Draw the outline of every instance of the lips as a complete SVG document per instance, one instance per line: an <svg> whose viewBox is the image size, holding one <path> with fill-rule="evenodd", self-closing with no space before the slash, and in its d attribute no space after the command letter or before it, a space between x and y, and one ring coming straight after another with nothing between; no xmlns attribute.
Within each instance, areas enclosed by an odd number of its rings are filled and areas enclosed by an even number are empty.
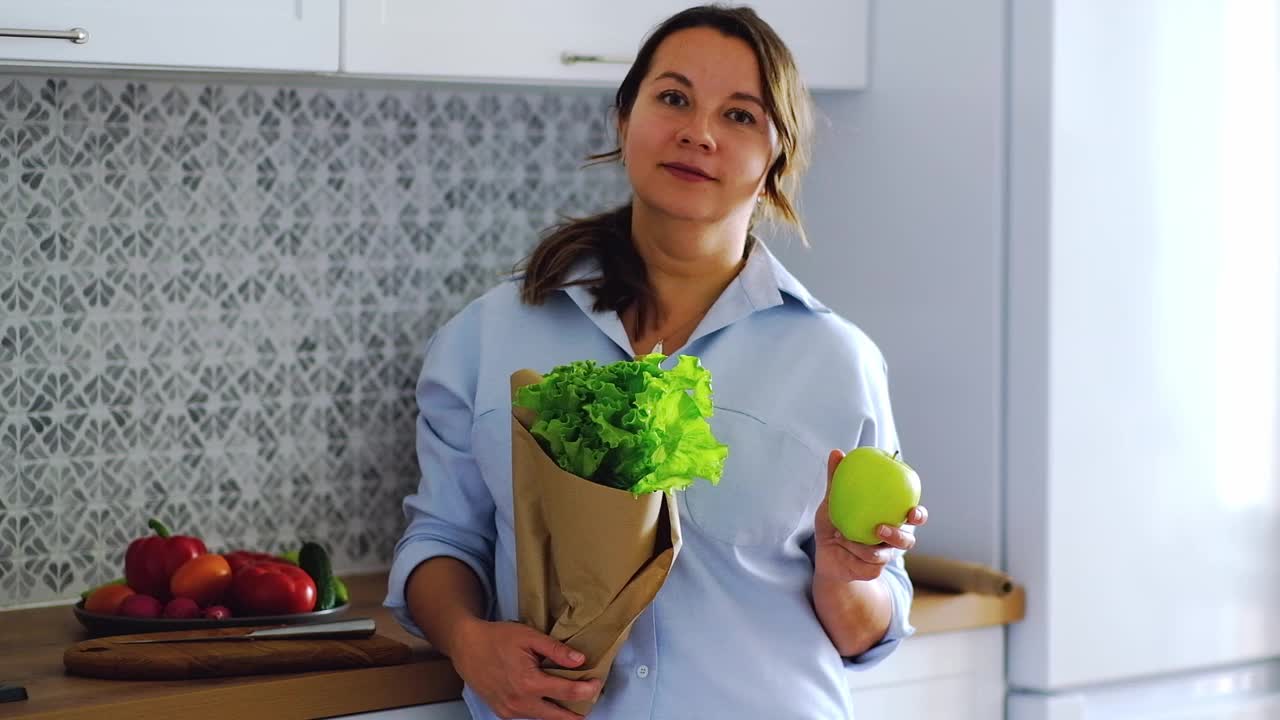
<svg viewBox="0 0 1280 720"><path fill-rule="evenodd" d="M715 180L715 178L706 172L695 166L682 163L663 163L662 167L682 175L689 175L703 179L710 180Z"/></svg>

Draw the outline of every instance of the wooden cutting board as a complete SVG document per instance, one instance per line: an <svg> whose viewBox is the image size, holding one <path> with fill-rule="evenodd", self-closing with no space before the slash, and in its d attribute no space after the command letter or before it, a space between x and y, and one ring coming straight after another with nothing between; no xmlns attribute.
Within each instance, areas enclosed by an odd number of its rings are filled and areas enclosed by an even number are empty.
<svg viewBox="0 0 1280 720"><path fill-rule="evenodd" d="M410 660L411 649L403 643L377 634L366 638L324 639L266 639L235 641L121 644L124 639L203 637L215 634L240 634L252 628L226 628L215 630L154 633L105 637L76 643L64 652L64 666L69 673L95 678L152 680L299 672L368 667L400 664Z"/></svg>

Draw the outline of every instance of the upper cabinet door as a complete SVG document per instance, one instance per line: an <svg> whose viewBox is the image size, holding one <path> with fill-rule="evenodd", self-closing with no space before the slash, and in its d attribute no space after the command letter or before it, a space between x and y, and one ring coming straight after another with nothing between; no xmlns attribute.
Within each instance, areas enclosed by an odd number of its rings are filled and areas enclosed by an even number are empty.
<svg viewBox="0 0 1280 720"><path fill-rule="evenodd" d="M357 74L427 77L435 79L617 87L646 34L665 18L695 3L669 0L554 0L546 3L523 0L473 0L466 2L435 0L343 0L342 71ZM813 89L856 89L866 85L867 0L762 0L751 3L792 49L807 83Z"/></svg>
<svg viewBox="0 0 1280 720"><path fill-rule="evenodd" d="M614 86L622 79L646 32L685 4L668 0L623 1L619 0L343 0L342 70L347 73L428 77L449 80Z"/></svg>
<svg viewBox="0 0 1280 720"><path fill-rule="evenodd" d="M755 0L747 3L756 9L757 13L774 28L793 53L802 76L808 87L815 90L855 90L865 88L868 80L867 59L869 54L868 33L868 0Z"/></svg>
<svg viewBox="0 0 1280 720"><path fill-rule="evenodd" d="M8 64L49 63L103 66L115 65L287 71L336 71L338 67L340 0L219 0L215 2L181 2L173 0L39 0L0 0L0 62Z"/></svg>

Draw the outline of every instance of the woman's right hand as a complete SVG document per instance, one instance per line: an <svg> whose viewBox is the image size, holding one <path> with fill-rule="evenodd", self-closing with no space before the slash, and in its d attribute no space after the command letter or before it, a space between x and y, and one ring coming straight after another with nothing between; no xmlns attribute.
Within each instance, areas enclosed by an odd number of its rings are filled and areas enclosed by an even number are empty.
<svg viewBox="0 0 1280 720"><path fill-rule="evenodd" d="M537 720L579 720L581 716L555 704L548 699L568 702L589 700L597 695L601 686L601 680L569 680L545 673L540 666L544 656L561 667L576 668L585 658L567 645L520 623L510 622L493 622L475 619L458 628L451 643L451 658L458 674L500 719L527 718Z"/></svg>

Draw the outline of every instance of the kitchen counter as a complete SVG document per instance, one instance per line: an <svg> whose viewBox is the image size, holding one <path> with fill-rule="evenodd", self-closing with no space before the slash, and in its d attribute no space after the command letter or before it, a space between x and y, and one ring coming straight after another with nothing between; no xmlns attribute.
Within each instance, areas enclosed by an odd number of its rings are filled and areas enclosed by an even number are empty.
<svg viewBox="0 0 1280 720"><path fill-rule="evenodd" d="M0 612L0 682L25 685L29 700L0 704L0 718L17 717L66 720L100 720L104 717L179 717L189 720L268 716L278 720L332 716L459 699L462 685L448 660L433 651L428 644L404 631L380 604L385 593L386 574L346 576L353 605L344 618L368 616L376 620L380 634L406 643L414 650L411 661L403 665L361 669L174 681L111 681L66 675L61 659L65 648L88 637L68 606ZM952 632L1016 622L1025 614L1025 598L1021 587L1003 597L963 593L945 593L917 587L911 618L919 634Z"/></svg>

